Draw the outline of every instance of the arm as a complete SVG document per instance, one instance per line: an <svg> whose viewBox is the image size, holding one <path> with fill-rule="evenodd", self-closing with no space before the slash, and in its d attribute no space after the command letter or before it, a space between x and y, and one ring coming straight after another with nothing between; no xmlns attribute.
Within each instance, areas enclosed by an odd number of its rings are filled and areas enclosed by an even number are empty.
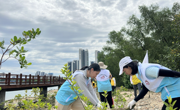
<svg viewBox="0 0 180 110"><path fill-rule="evenodd" d="M140 93L137 97L136 96L134 100L136 101L136 102L143 98L147 93L149 91L142 83L142 89Z"/></svg>
<svg viewBox="0 0 180 110"><path fill-rule="evenodd" d="M143 88L140 93L135 99L130 102L129 102L128 106L130 109L134 106L132 105L135 105L137 101L138 101L146 95L149 90L143 85Z"/></svg>
<svg viewBox="0 0 180 110"><path fill-rule="evenodd" d="M132 76L130 76L130 80L131 84L133 84L132 80Z"/></svg>
<svg viewBox="0 0 180 110"><path fill-rule="evenodd" d="M180 73L175 71L169 70L159 69L159 76L170 77L180 77Z"/></svg>
<svg viewBox="0 0 180 110"><path fill-rule="evenodd" d="M96 94L94 90L93 89L92 85L90 84L89 90L93 98L98 102L99 102L99 99L98 99Z"/></svg>
<svg viewBox="0 0 180 110"><path fill-rule="evenodd" d="M84 94L94 106L95 105L98 103L94 97L93 97L91 93L88 89L86 85L86 81L83 75L80 74L74 77L76 78L74 79L77 83L76 82L77 86L79 86L81 90L83 90L82 94ZM90 83L89 86L91 86L92 88L92 86L91 82L88 83Z"/></svg>

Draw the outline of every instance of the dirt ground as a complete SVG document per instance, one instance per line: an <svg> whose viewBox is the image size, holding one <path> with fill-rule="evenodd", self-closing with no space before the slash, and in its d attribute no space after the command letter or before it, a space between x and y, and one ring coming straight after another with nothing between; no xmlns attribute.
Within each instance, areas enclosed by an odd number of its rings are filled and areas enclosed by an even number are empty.
<svg viewBox="0 0 180 110"><path fill-rule="evenodd" d="M161 110L161 109L163 105L163 100L162 102L160 93L158 93L148 92L145 97L137 102L135 107L134 110ZM134 95L133 90L129 90L131 91L126 91L121 93L133 94L132 95L130 98L126 98L127 101L126 102L125 108L127 106L130 101L134 99ZM53 91L49 91L49 93L52 93L58 90L51 90ZM57 106L57 101L56 104ZM118 110L117 108L116 110ZM98 93L97 94L98 96ZM113 98L114 100L114 97Z"/></svg>
<svg viewBox="0 0 180 110"><path fill-rule="evenodd" d="M145 97L137 102L135 107L134 110L161 110L161 109L163 105L163 101L161 99L161 95L160 93L148 92ZM130 101L134 99L134 95L133 91L128 91L130 92L126 92L133 95L129 98L127 98L127 100L126 107Z"/></svg>

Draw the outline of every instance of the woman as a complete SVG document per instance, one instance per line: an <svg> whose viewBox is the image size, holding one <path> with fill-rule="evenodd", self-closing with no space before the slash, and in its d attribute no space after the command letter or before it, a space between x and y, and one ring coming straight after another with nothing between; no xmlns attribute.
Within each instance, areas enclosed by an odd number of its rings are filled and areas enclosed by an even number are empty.
<svg viewBox="0 0 180 110"><path fill-rule="evenodd" d="M111 74L109 70L105 69L108 67L102 62L100 62L98 63L101 69L100 73L96 76L98 91L100 95L101 102L106 102L107 99L108 102L111 109L113 104L112 99L112 95L111 90L112 92L112 87L110 82L110 78ZM105 98L103 95L105 90L106 91L107 91L108 96Z"/></svg>
<svg viewBox="0 0 180 110"><path fill-rule="evenodd" d="M141 90L141 82L137 77L136 75L132 75L131 77L130 75L130 81L133 86L134 91L134 95L136 98L137 94L137 87L139 91L140 94Z"/></svg>
<svg viewBox="0 0 180 110"><path fill-rule="evenodd" d="M158 64L147 63L143 63L141 64L136 61L132 61L130 57L129 56L125 56L127 57L122 58L119 63L120 71L120 76L123 72L126 74L131 76L137 74L139 79L140 79L143 84L143 88L138 96L128 104L128 107L132 108L132 106L136 104L136 102L143 98L147 93L149 90L158 93L156 92L161 92L161 99L167 103L168 103L168 101L167 96L171 96L172 100L172 103L174 100L178 100L177 101L174 106L175 109L177 107L179 110L180 108L180 73L169 69L166 67L162 66ZM165 110L166 108L165 104L164 106L163 104L162 110Z"/></svg>
<svg viewBox="0 0 180 110"><path fill-rule="evenodd" d="M83 90L82 94L87 97L92 104L98 107L101 107L101 103L97 97L96 94L93 89L91 82L91 78L95 78L99 73L100 72L100 68L98 64L94 63L95 64L91 64L93 65L83 67L81 70L78 70L73 73L72 76L76 82L76 85L82 90ZM73 98L77 96L75 92L74 91L70 89L70 81L68 80L66 80L61 87L57 93L56 98L57 102L59 103L58 106L58 110L71 110L69 109L76 110L84 110L84 108L79 98L76 100Z"/></svg>

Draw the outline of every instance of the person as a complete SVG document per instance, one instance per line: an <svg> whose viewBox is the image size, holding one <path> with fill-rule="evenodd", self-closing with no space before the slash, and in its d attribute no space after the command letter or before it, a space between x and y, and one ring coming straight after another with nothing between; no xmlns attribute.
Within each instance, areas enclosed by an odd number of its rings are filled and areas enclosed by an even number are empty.
<svg viewBox="0 0 180 110"><path fill-rule="evenodd" d="M141 90L141 82L137 77L136 75L132 75L131 77L130 75L130 81L133 86L134 92L134 96L137 97L137 87L138 89L140 94Z"/></svg>
<svg viewBox="0 0 180 110"><path fill-rule="evenodd" d="M137 74L139 79L141 80L143 88L138 96L130 102L129 101L128 107L132 108L133 104L134 105L141 99L146 95L149 90L157 93L160 92L161 92L161 99L167 103L168 103L168 101L167 97L170 96L171 96L172 100L172 102L176 100L177 101L174 106L175 109L177 107L179 110L180 108L180 73L175 71L170 70L170 69L159 64L147 63L142 63L142 64L132 60L129 56L125 56L127 57L122 58L119 63L120 71L119 75L120 75L124 72L126 74L131 76ZM162 108L162 110L164 110L166 109L166 105L164 104Z"/></svg>
<svg viewBox="0 0 180 110"><path fill-rule="evenodd" d="M76 81L76 86L77 86L81 89L79 90L83 90L82 94L87 97L92 104L97 107L102 107L101 103L97 97L97 96L93 89L91 82L91 78L95 78L100 72L100 66L96 63L94 63L89 66L86 66L80 69L81 70L76 70L72 75L74 81ZM70 83L72 83L68 80L66 80L62 85L58 91L56 97L55 97L58 103L58 109L56 110L71 110L69 109L76 110L84 110L84 108L81 102L80 98L75 99L73 98L77 96L76 94L70 87Z"/></svg>
<svg viewBox="0 0 180 110"><path fill-rule="evenodd" d="M112 87L110 81L110 75L111 75L109 70L105 69L107 68L107 64L106 66L103 62L100 62L98 63L101 69L100 73L96 76L96 78L98 90L100 97L101 102L106 102L106 100L107 100L110 107L110 108L114 107L112 106L113 104L112 99L112 95L111 90L112 92ZM105 90L106 92L107 90L107 94L108 94L106 98L103 96Z"/></svg>
<svg viewBox="0 0 180 110"><path fill-rule="evenodd" d="M115 77L112 76L111 81L112 91L114 91L116 87L116 82Z"/></svg>
<svg viewBox="0 0 180 110"><path fill-rule="evenodd" d="M91 78L92 85L95 92L96 94L96 86L97 88L96 82L92 79Z"/></svg>

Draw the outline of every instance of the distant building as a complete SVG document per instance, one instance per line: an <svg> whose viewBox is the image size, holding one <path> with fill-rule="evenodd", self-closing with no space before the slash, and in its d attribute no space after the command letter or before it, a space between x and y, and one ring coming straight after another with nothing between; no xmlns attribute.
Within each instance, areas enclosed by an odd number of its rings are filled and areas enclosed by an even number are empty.
<svg viewBox="0 0 180 110"><path fill-rule="evenodd" d="M71 68L71 72L75 72L74 71L79 69L79 60L73 60Z"/></svg>
<svg viewBox="0 0 180 110"><path fill-rule="evenodd" d="M37 75L35 76L40 75L41 72L39 71L38 71L34 74Z"/></svg>
<svg viewBox="0 0 180 110"><path fill-rule="evenodd" d="M89 64L89 56L87 48L86 50L82 49L79 49L79 69L80 69L85 66L88 66Z"/></svg>
<svg viewBox="0 0 180 110"><path fill-rule="evenodd" d="M53 76L53 73L48 73L48 76Z"/></svg>
<svg viewBox="0 0 180 110"><path fill-rule="evenodd" d="M96 62L92 61L91 60L90 65Z"/></svg>
<svg viewBox="0 0 180 110"><path fill-rule="evenodd" d="M97 50L95 50L95 63L96 63L100 62L98 60L98 54L101 52Z"/></svg>
<svg viewBox="0 0 180 110"><path fill-rule="evenodd" d="M70 68L67 68L71 71L72 71L71 67L72 69L72 62L68 62L68 67Z"/></svg>
<svg viewBox="0 0 180 110"><path fill-rule="evenodd" d="M46 72L41 72L40 75L41 76L47 75L44 73Z"/></svg>

